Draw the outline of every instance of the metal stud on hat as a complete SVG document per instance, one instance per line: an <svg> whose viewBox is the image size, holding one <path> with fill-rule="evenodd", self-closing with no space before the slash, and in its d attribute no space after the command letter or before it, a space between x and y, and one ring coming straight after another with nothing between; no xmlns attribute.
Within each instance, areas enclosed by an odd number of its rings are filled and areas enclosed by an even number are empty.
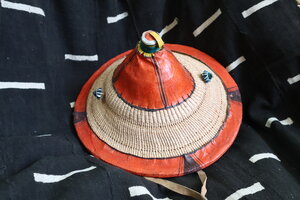
<svg viewBox="0 0 300 200"><path fill-rule="evenodd" d="M213 74L207 71L205 69L201 75L202 78L205 83L206 83L210 82L213 76L211 75Z"/></svg>
<svg viewBox="0 0 300 200"><path fill-rule="evenodd" d="M97 89L93 92L94 96L98 99L102 98L103 93L102 88L99 88Z"/></svg>
<svg viewBox="0 0 300 200"><path fill-rule="evenodd" d="M193 48L181 45L164 44L158 33L151 31L145 31L136 48L123 53L110 60L98 69L83 87L77 99L74 114L74 123L79 137L82 142L95 157L133 173L146 176L161 177L169 177L180 176L200 170L210 165L222 156L233 142L238 132L242 117L242 106L237 85L224 68L214 59L202 52ZM99 101L92 93L101 87L105 93L105 99Z"/></svg>

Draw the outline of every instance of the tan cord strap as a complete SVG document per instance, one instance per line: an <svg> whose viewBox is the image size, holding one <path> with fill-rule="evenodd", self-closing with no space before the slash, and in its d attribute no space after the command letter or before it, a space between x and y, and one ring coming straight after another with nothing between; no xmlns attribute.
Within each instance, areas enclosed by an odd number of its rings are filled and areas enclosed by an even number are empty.
<svg viewBox="0 0 300 200"><path fill-rule="evenodd" d="M207 177L206 173L202 170L198 171L197 173L201 181L202 185L201 189L201 193L204 197L205 196L207 192L206 185L207 181Z"/></svg>
<svg viewBox="0 0 300 200"><path fill-rule="evenodd" d="M194 198L198 200L207 200L207 198L205 196L207 191L206 187L207 177L204 171L203 172L202 170L197 172L202 183L201 193L198 192L192 189L174 182L167 180L158 178L146 177L144 178L146 179L153 182L165 187L166 188L172 191L180 194L185 196L189 196Z"/></svg>

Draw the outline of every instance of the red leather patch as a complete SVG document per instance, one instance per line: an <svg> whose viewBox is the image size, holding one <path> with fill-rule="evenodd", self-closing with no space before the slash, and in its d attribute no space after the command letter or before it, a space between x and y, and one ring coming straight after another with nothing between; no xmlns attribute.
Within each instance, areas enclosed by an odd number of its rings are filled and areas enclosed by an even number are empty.
<svg viewBox="0 0 300 200"><path fill-rule="evenodd" d="M194 89L194 81L190 73L185 68L167 48L163 48L163 49L155 53L153 57L148 58L141 55L135 51L131 52L130 54L116 69L113 76L113 84L116 91L125 102L137 108L154 110L168 108L179 104L189 97L192 93Z"/></svg>

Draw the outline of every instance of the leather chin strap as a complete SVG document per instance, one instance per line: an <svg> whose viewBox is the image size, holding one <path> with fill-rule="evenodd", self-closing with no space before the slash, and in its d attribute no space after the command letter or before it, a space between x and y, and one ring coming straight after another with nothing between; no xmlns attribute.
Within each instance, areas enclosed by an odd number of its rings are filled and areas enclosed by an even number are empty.
<svg viewBox="0 0 300 200"><path fill-rule="evenodd" d="M201 191L200 193L192 189L174 182L167 180L158 178L146 177L144 178L150 181L158 184L172 191L182 195L192 197L198 200L207 200L207 198L205 196L207 192L206 185L207 180L207 176L205 172L202 170L201 170L197 172L202 184Z"/></svg>

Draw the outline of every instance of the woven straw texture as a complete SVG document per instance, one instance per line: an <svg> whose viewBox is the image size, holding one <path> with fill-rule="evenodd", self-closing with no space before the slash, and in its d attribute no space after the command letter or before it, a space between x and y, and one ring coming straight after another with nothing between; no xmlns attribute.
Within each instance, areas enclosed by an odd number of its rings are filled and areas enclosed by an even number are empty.
<svg viewBox="0 0 300 200"><path fill-rule="evenodd" d="M99 138L115 149L122 152L144 158L166 158L179 156L193 152L199 149L212 140L216 136L226 120L228 108L227 93L219 77L208 67L201 62L187 55L177 53L173 53L176 57L186 68L193 76L196 84L194 92L187 101L173 108L151 112L133 108L118 97L112 85L112 77L114 69L124 60L121 59L115 62L105 70L101 76L95 81L88 96L87 107L87 115L88 121L92 129ZM200 75L205 70L210 71L213 75L211 82L205 83L201 80ZM103 98L97 99L92 93L98 88L102 88L104 93Z"/></svg>

